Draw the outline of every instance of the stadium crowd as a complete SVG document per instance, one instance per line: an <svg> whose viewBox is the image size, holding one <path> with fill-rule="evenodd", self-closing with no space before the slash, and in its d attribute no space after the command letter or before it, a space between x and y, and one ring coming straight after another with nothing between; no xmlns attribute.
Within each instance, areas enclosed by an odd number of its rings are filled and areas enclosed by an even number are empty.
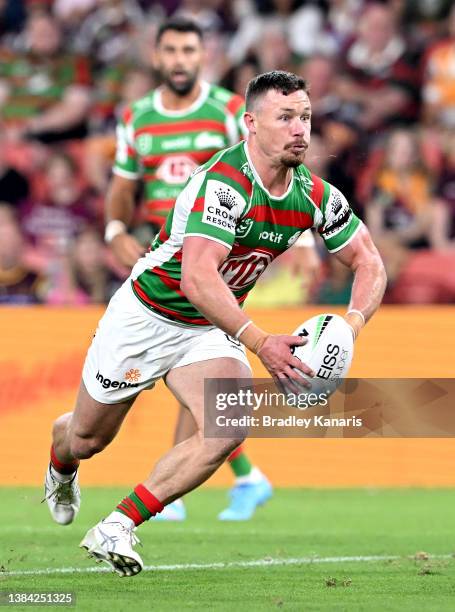
<svg viewBox="0 0 455 612"><path fill-rule="evenodd" d="M104 244L103 202L115 153L115 126L123 108L159 84L151 63L156 26L169 15L180 14L194 18L204 28L207 56L203 78L243 95L247 81L255 74L273 69L287 69L302 75L310 82L313 113L313 137L306 163L315 172L342 190L359 216L367 223L386 263L389 281L385 301L397 303L455 303L455 7L450 0L391 0L383 2L362 0L161 0L0 0L0 304L37 303L72 305L106 302L128 274ZM321 250L322 269L301 299L321 303L344 304L350 296L350 275ZM265 285L286 272L287 258L268 275ZM141 193L137 193L137 223L141 224Z"/></svg>

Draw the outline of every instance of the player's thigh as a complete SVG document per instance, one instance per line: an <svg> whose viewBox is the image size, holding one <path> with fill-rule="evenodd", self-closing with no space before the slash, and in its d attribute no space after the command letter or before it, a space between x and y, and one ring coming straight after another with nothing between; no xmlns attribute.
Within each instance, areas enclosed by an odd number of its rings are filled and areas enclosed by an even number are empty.
<svg viewBox="0 0 455 612"><path fill-rule="evenodd" d="M215 379L227 378L232 379L241 379L243 386L245 379L251 379L251 370L247 365L238 359L229 357L222 357L200 361L172 369L167 375L165 379L166 384L174 395L180 402L188 407L192 414L199 430L203 432L204 422L204 400L205 380L210 378Z"/></svg>
<svg viewBox="0 0 455 612"><path fill-rule="evenodd" d="M106 443L112 440L115 436L128 412L135 400L135 397L113 404L105 404L98 401L90 396L83 382L81 384L70 424L70 433L72 437L87 438L97 438Z"/></svg>

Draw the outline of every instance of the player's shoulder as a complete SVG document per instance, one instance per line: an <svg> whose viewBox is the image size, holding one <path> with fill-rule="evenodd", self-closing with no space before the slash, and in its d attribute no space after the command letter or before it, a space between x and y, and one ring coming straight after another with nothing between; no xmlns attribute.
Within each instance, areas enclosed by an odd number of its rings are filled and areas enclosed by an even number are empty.
<svg viewBox="0 0 455 612"><path fill-rule="evenodd" d="M349 205L341 190L323 178L315 174L306 166L303 164L296 168L296 174L300 188L304 190L306 195L316 207L323 211L327 209L328 205L336 211L342 203L343 208Z"/></svg>
<svg viewBox="0 0 455 612"><path fill-rule="evenodd" d="M235 115L240 110L244 108L244 99L239 95L225 88L218 85L212 84L209 91L209 99L222 107L225 111Z"/></svg>
<svg viewBox="0 0 455 612"><path fill-rule="evenodd" d="M253 189L253 178L244 149L243 141L230 147L217 152L212 158L193 172L193 177L201 172L205 172L207 180L214 180L227 184L241 192L244 197L249 197Z"/></svg>
<svg viewBox="0 0 455 612"><path fill-rule="evenodd" d="M154 93L152 90L142 97L130 103L123 109L121 117L124 123L131 123L139 119L142 114L155 110Z"/></svg>

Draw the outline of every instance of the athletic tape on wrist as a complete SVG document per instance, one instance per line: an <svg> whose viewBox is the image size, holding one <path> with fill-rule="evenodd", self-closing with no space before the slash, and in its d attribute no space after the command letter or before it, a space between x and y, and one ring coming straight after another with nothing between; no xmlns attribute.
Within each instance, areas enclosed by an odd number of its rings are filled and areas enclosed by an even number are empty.
<svg viewBox="0 0 455 612"><path fill-rule="evenodd" d="M246 330L248 326L252 324L252 322L253 321L249 320L241 326L235 334L235 339L239 340L240 335Z"/></svg>
<svg viewBox="0 0 455 612"><path fill-rule="evenodd" d="M360 310L354 309L350 309L347 313L347 315L352 314L350 313L359 315L362 319L364 325L366 324L366 320L364 315Z"/></svg>
<svg viewBox="0 0 455 612"><path fill-rule="evenodd" d="M106 226L104 236L105 242L109 244L113 239L116 236L127 231L127 226L123 221L114 219L108 222Z"/></svg>

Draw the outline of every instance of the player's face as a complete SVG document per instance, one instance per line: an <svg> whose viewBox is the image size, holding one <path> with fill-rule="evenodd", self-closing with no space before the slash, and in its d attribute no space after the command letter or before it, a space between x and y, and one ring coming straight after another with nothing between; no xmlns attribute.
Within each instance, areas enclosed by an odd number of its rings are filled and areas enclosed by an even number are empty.
<svg viewBox="0 0 455 612"><path fill-rule="evenodd" d="M288 167L296 167L303 162L310 142L311 122L311 105L307 94L303 91L299 90L288 95L283 95L280 91L270 90L258 101L257 107L251 115L254 119L253 131L257 142L262 150L274 163Z"/></svg>
<svg viewBox="0 0 455 612"><path fill-rule="evenodd" d="M159 72L165 84L176 94L180 96L185 96L192 90L198 78L203 59L203 48L200 40L196 33L188 32L187 33L168 30L163 35L156 49L154 61L155 67Z"/></svg>

